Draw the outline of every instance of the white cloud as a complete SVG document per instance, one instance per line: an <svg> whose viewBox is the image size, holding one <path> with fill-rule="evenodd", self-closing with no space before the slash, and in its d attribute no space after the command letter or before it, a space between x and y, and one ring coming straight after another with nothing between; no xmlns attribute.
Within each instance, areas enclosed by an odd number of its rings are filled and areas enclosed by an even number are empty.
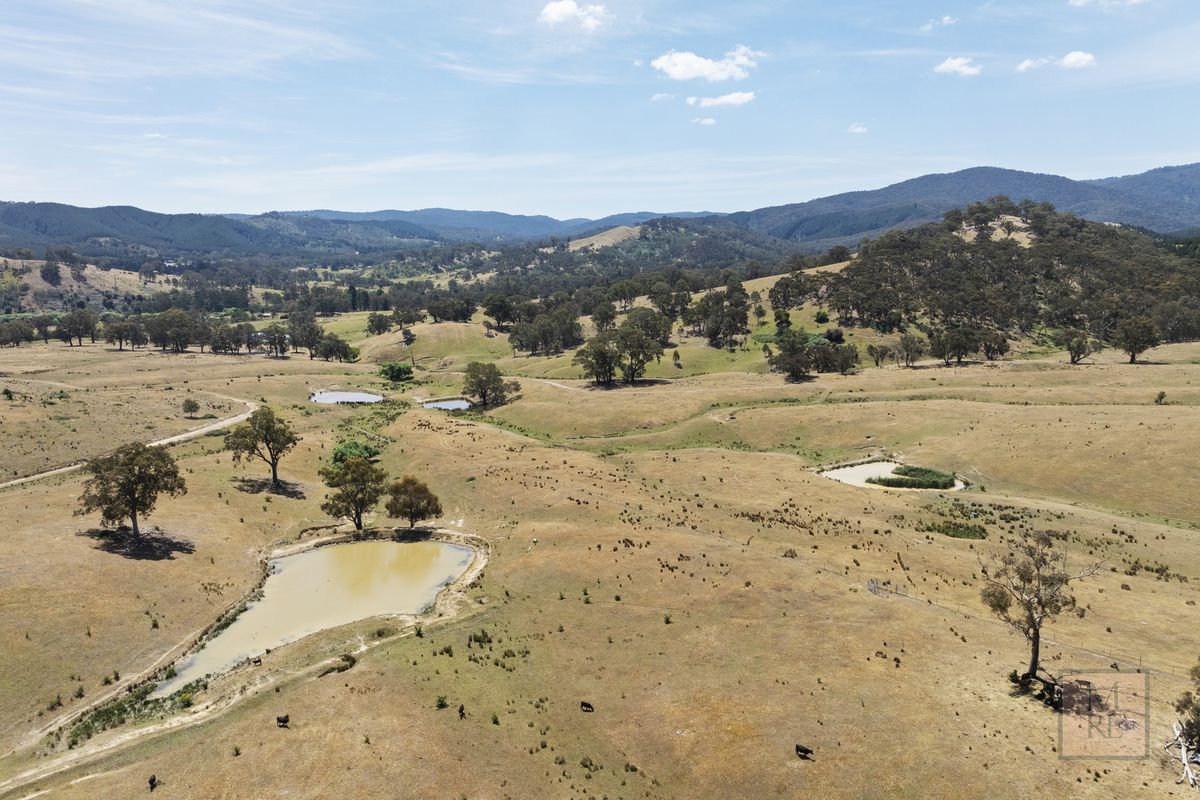
<svg viewBox="0 0 1200 800"><path fill-rule="evenodd" d="M1052 64L1064 69L1084 69L1096 67L1098 62L1093 54L1081 51L1074 51L1061 58L1046 57L1028 58L1019 63L1016 68L1017 73L1025 73Z"/></svg>
<svg viewBox="0 0 1200 800"><path fill-rule="evenodd" d="M538 17L539 22L552 25L557 25L565 23L575 23L585 30L593 31L602 27L612 19L612 15L603 4L586 4L582 5L573 0L551 0L542 9Z"/></svg>
<svg viewBox="0 0 1200 800"><path fill-rule="evenodd" d="M869 129L865 124L856 122L848 126L848 132L857 135L862 135L868 133Z"/></svg>
<svg viewBox="0 0 1200 800"><path fill-rule="evenodd" d="M756 92L751 91L747 92L734 92L714 97L687 97L688 106L698 106L702 108L729 106L740 106L752 102L756 97Z"/></svg>
<svg viewBox="0 0 1200 800"><path fill-rule="evenodd" d="M952 74L964 77L977 76L982 72L983 67L973 62L973 59L966 57L949 57L934 68L934 72L944 74Z"/></svg>
<svg viewBox="0 0 1200 800"><path fill-rule="evenodd" d="M702 79L712 82L734 79L739 80L749 76L749 70L757 66L756 59L767 55L739 44L734 50L727 52L721 59L709 59L688 51L681 52L673 50L656 58L651 62L651 66L673 80L685 80Z"/></svg>
<svg viewBox="0 0 1200 800"><path fill-rule="evenodd" d="M1057 64L1066 69L1081 69L1092 68L1097 66L1096 58L1093 54L1081 51L1073 51L1062 58Z"/></svg>
<svg viewBox="0 0 1200 800"><path fill-rule="evenodd" d="M694 123L703 126L711 126L716 124L717 120L710 117L704 118L695 118L691 121Z"/></svg>
<svg viewBox="0 0 1200 800"><path fill-rule="evenodd" d="M1017 65L1016 71L1020 73L1024 73L1044 66L1053 62L1054 59L1047 57L1042 57L1038 58L1026 58Z"/></svg>
<svg viewBox="0 0 1200 800"><path fill-rule="evenodd" d="M921 26L920 31L929 33L938 27L948 27L957 24L959 20L947 14L939 19L932 19Z"/></svg>
<svg viewBox="0 0 1200 800"><path fill-rule="evenodd" d="M650 97L651 102L660 102L669 100L674 99L675 95L668 93L656 93Z"/></svg>

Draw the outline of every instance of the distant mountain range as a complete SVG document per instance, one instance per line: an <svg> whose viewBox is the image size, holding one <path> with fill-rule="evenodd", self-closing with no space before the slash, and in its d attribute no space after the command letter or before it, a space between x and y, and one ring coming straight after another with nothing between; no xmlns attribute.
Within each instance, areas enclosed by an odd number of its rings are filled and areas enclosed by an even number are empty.
<svg viewBox="0 0 1200 800"><path fill-rule="evenodd" d="M852 244L896 227L910 227L940 218L947 211L995 195L1006 195L1015 200L1030 199L1050 202L1059 209L1094 221L1116 222L1167 233L1200 225L1200 164L1152 170L1138 175L1081 182L1057 176L980 166L952 173L927 175L876 190L852 192L806 202L730 214L727 219L747 229L804 245L812 251L837 244Z"/></svg>
<svg viewBox="0 0 1200 800"><path fill-rule="evenodd" d="M660 217L684 218L701 227L714 224L719 216L726 232L731 226L786 242L811 253L838 244L852 245L893 228L914 226L940 218L945 211L999 194L1042 201L1089 219L1127 224L1165 233L1200 227L1200 164L1160 168L1136 175L1086 181L991 167L978 167L951 173L928 175L875 190L852 192L805 202L724 215L695 212L620 214L594 220L515 215L498 212L439 209L350 212L331 210L273 212L260 215L159 214L125 206L88 209L53 203L0 203L0 249L67 245L88 256L209 254L292 256L348 255L385 252L451 241L502 243L558 238L577 238L621 225L636 225Z"/></svg>
<svg viewBox="0 0 1200 800"><path fill-rule="evenodd" d="M460 241L533 240L552 237L575 238L622 225L636 225L652 219L667 217L683 219L714 216L713 212L674 212L670 213L638 212L624 213L597 219L577 218L561 220L546 216L515 215L491 211L467 211L439 208L409 211L387 210L368 212L348 212L331 210L292 211L279 213L290 218L315 218L348 222L406 222L437 234L447 239ZM232 218L255 219L244 215L228 215Z"/></svg>

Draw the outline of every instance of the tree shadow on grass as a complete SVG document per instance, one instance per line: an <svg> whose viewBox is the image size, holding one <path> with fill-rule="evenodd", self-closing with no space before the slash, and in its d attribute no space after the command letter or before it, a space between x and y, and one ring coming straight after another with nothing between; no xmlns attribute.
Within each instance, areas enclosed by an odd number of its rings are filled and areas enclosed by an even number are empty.
<svg viewBox="0 0 1200 800"><path fill-rule="evenodd" d="M609 384L599 384L592 381L583 391L614 392L618 392L622 390L651 387L671 384L673 381L668 379L648 378L639 378L632 384L618 378Z"/></svg>
<svg viewBox="0 0 1200 800"><path fill-rule="evenodd" d="M243 478L234 479L233 483L239 491L249 494L268 494L301 500L306 498L303 484L284 481L280 481L279 487L273 487L270 480L266 478Z"/></svg>
<svg viewBox="0 0 1200 800"><path fill-rule="evenodd" d="M173 560L176 554L190 555L196 550L193 542L173 537L158 529L143 531L140 536L134 536L129 528L121 528L116 530L102 529L91 529L83 531L78 534L96 540L96 549L134 560Z"/></svg>

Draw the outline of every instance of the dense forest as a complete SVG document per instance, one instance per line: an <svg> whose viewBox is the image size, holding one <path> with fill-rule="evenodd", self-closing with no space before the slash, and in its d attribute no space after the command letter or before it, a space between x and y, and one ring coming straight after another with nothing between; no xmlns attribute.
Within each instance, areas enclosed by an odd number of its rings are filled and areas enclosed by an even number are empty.
<svg viewBox="0 0 1200 800"><path fill-rule="evenodd" d="M1040 328L1084 330L1104 341L1123 319L1146 317L1155 319L1165 339L1176 341L1200 335L1200 261L1173 253L1142 233L1112 225L1088 222L1042 203L1015 203L1003 197L948 213L942 223L889 233L862 246L854 263L820 288L823 299L845 324L859 324L890 332L915 324L948 327L967 324L1023 335ZM1021 245L1013 235L1018 228L1029 231L1029 246Z"/></svg>

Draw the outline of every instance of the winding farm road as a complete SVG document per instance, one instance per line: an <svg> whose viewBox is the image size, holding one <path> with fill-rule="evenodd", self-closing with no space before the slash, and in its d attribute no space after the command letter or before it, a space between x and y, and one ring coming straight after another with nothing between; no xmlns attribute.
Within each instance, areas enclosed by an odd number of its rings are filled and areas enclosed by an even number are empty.
<svg viewBox="0 0 1200 800"><path fill-rule="evenodd" d="M198 428L148 443L148 446L164 446L178 443L231 427L247 419L259 407L256 402L215 394L213 396L223 399L245 404L248 410L240 414L213 422ZM78 470L86 464L87 460L0 483L0 489L3 489ZM55 384L63 386L68 384Z"/></svg>

